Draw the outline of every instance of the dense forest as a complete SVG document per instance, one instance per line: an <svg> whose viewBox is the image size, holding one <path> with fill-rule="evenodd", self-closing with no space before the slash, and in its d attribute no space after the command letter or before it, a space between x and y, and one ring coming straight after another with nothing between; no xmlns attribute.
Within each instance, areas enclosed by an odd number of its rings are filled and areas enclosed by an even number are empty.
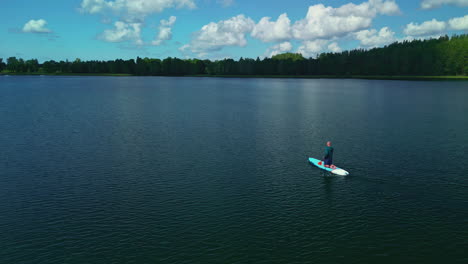
<svg viewBox="0 0 468 264"><path fill-rule="evenodd" d="M423 75L427 76L446 75L468 75L468 35L458 35L450 37L446 36L435 39L396 42L385 47L369 49L370 50L359 49L337 53L323 53L314 58L305 58L299 54L289 53L277 55L271 58L257 59L242 58L238 60L228 59L213 61L208 60L168 58L162 59L141 58L126 60L119 59L112 61L82 61L78 59L72 62L50 60L40 64L37 59L26 60L10 57L5 62L0 57L0 72L15 73L72 74L121 74L144 75L281 75L330 75L343 76L366 75L384 75L388 76Z"/></svg>

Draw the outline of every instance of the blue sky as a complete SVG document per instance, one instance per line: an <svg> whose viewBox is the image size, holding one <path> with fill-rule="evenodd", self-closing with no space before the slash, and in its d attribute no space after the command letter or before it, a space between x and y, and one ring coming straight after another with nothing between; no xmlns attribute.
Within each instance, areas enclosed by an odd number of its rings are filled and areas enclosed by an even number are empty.
<svg viewBox="0 0 468 264"><path fill-rule="evenodd" d="M468 32L468 0L325 0L306 1L302 0L278 1L252 0L37 0L17 0L1 2L0 8L3 18L0 27L0 59L14 56L26 59L36 58L40 61L51 60L73 60L77 58L84 60L107 60L121 58L126 59L139 57L165 58L169 56L183 58L206 58L213 59L249 57L253 58L269 56L284 52L299 52L308 57L324 52L376 47L407 39L436 37L442 35L464 34Z"/></svg>

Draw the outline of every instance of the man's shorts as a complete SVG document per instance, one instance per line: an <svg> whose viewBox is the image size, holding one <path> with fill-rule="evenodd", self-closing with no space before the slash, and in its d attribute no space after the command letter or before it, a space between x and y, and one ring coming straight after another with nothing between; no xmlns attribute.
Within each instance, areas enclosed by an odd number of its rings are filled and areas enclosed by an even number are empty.
<svg viewBox="0 0 468 264"><path fill-rule="evenodd" d="M324 165L332 165L333 163L332 164L332 159L324 159Z"/></svg>

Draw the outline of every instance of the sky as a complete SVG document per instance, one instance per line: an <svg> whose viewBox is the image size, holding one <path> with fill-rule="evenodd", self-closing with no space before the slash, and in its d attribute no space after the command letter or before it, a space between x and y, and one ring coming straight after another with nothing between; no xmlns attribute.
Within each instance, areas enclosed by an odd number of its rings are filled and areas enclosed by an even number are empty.
<svg viewBox="0 0 468 264"><path fill-rule="evenodd" d="M399 41L468 33L468 0L295 0L283 1L261 0L54 0L0 0L0 10L3 19L0 25L0 58L16 57L26 59L37 59L41 62L48 60L101 60L130 59L138 57L162 58L171 57L209 59L214 60L228 58L262 58L285 52L301 53L306 57L314 57L323 52L338 52L351 49L380 47Z"/></svg>

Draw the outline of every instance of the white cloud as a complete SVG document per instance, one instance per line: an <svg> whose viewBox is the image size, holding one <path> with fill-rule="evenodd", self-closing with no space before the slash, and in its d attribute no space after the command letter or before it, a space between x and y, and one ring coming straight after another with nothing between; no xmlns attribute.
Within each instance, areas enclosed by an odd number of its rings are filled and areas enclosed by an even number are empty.
<svg viewBox="0 0 468 264"><path fill-rule="evenodd" d="M100 36L104 41L109 42L115 42L134 41L134 43L138 45L142 45L144 43L141 39L141 23L127 23L120 21L114 22L114 29L109 29L104 31L102 35Z"/></svg>
<svg viewBox="0 0 468 264"><path fill-rule="evenodd" d="M302 45L298 48L297 52L302 54L305 57L313 57L324 50L324 47L328 44L329 40L320 39L316 39L318 40L310 41L304 41Z"/></svg>
<svg viewBox="0 0 468 264"><path fill-rule="evenodd" d="M245 35L250 33L251 36L264 42L281 42L290 41L295 39L305 41L312 41L320 39L331 39L364 29L368 28L371 24L372 20L379 14L390 15L401 14L398 5L392 0L369 0L358 5L351 3L336 8L330 7L326 7L322 4L310 6L307 13L306 17L292 24L286 13L280 15L276 21L272 21L270 17L263 17L256 25L253 20L242 15L223 21L217 23L211 22L195 33L189 46L192 51L198 53L219 50L226 46L245 46L247 42ZM313 46L319 42L304 42L301 49L306 54L313 53ZM332 46L333 50L338 50L339 46Z"/></svg>
<svg viewBox="0 0 468 264"><path fill-rule="evenodd" d="M271 57L275 55L291 51L292 49L292 44L289 42L284 42L279 44L278 44L271 47L265 52L265 57Z"/></svg>
<svg viewBox="0 0 468 264"><path fill-rule="evenodd" d="M302 45L297 49L297 52L302 54L305 57L314 57L320 53L325 52L333 52L335 53L343 51L336 41L332 42L330 40L322 39L316 39L318 40L308 41L303 41Z"/></svg>
<svg viewBox="0 0 468 264"><path fill-rule="evenodd" d="M424 9L430 9L439 7L443 5L447 5L452 4L450 5L455 5L463 7L464 6L468 6L468 0L422 0L421 4L421 8Z"/></svg>
<svg viewBox="0 0 468 264"><path fill-rule="evenodd" d="M339 35L343 35L349 32L352 32L360 29L369 27L372 21L371 17L363 17L351 15L349 16L336 15L336 9L331 7L326 7L321 4L309 7L309 9L305 19L300 20L295 23L293 27L293 34L295 38L307 40L308 39L327 38Z"/></svg>
<svg viewBox="0 0 468 264"><path fill-rule="evenodd" d="M468 14L463 17L459 17L453 18L447 21L439 21L435 19L429 20L431 21L426 21L420 24L414 23L407 24L403 32L409 37L420 37L424 38L433 37L438 37L446 33L447 30L468 31Z"/></svg>
<svg viewBox="0 0 468 264"><path fill-rule="evenodd" d="M446 22L442 21L438 21L435 19L431 19L433 20L423 22L422 24L411 23L406 26L404 30L404 34L411 36L422 36L438 34L442 32L446 29Z"/></svg>
<svg viewBox="0 0 468 264"><path fill-rule="evenodd" d="M337 53L342 51L343 50L339 47L337 42L332 42L334 43L330 43L328 46L328 50L332 52Z"/></svg>
<svg viewBox="0 0 468 264"><path fill-rule="evenodd" d="M394 35L396 33L392 31L387 27L383 27L377 32L378 31L374 29L368 30L363 30L356 33L354 35L355 38L360 41L361 45L368 47L373 47L386 45L396 41L397 40Z"/></svg>
<svg viewBox="0 0 468 264"><path fill-rule="evenodd" d="M398 6L395 1L391 0L392 1L374 0L369 0L369 4L375 8L377 12L377 13L385 15L399 15L402 13L401 12Z"/></svg>
<svg viewBox="0 0 468 264"><path fill-rule="evenodd" d="M115 14L122 15L127 20L133 21L135 20L142 21L148 15L161 12L166 9L171 8L188 8L192 9L196 7L194 0L117 0L113 1L97 0L83 0L81 4L81 11L87 13L93 14L111 12Z"/></svg>
<svg viewBox="0 0 468 264"><path fill-rule="evenodd" d="M172 27L176 21L176 17L174 16L170 16L168 20L161 20L160 22L162 26Z"/></svg>
<svg viewBox="0 0 468 264"><path fill-rule="evenodd" d="M103 10L109 8L108 3L103 0L83 0L81 4L81 11L84 12L92 14L98 13L103 11Z"/></svg>
<svg viewBox="0 0 468 264"><path fill-rule="evenodd" d="M291 31L291 22L286 13L279 16L276 22L270 21L271 17L263 17L255 26L251 34L253 38L254 37L264 42L270 42L283 41L292 38Z"/></svg>
<svg viewBox="0 0 468 264"><path fill-rule="evenodd" d="M176 21L176 17L175 16L171 16L168 20L162 20L160 21L159 32L156 38L152 43L154 45L161 45L164 41L169 40L172 38L172 27Z"/></svg>
<svg viewBox="0 0 468 264"><path fill-rule="evenodd" d="M47 23L44 19L40 19L38 20L31 20L24 25L22 31L28 33L48 33L52 32L51 30L45 27Z"/></svg>
<svg viewBox="0 0 468 264"><path fill-rule="evenodd" d="M351 3L336 8L330 7L326 7L321 4L310 6L305 18L297 21L293 25L286 13L280 15L276 21L272 21L270 17L263 17L257 24L250 18L241 15L222 21L209 23L193 34L191 42L183 47L181 51L185 52L189 50L199 54L209 52L218 51L227 46L244 46L247 44L246 35L250 34L254 38L258 39L264 42L288 42L292 40L301 40L303 45L299 47L300 52L307 56L328 48L325 46L329 44L328 50L335 52L342 51L337 43L330 43L330 40L358 31L369 28L374 18L378 15L394 15L402 13L394 0L369 0L358 5ZM272 53L274 50L272 46L266 53Z"/></svg>
<svg viewBox="0 0 468 264"><path fill-rule="evenodd" d="M189 45L184 48L186 49L190 48L191 51L197 53L204 53L210 51L218 51L227 46L245 46L247 43L245 36L253 30L255 23L252 19L248 18L243 15L238 15L227 20L223 20L216 23L212 22L202 27L199 31L195 32Z"/></svg>
<svg viewBox="0 0 468 264"><path fill-rule="evenodd" d="M463 17L453 18L448 21L448 22L450 29L455 30L464 30L464 31L468 30L468 15L467 15Z"/></svg>
<svg viewBox="0 0 468 264"><path fill-rule="evenodd" d="M372 20L379 14L390 15L395 15L401 13L398 6L394 1L370 0L358 5L351 3L335 8L321 4L314 5L309 7L308 12L305 18L296 22L292 29L294 38L304 40L311 40L319 38L329 38L342 36L346 34L367 28L371 25Z"/></svg>
<svg viewBox="0 0 468 264"><path fill-rule="evenodd" d="M105 30L101 35L101 39L110 42L118 42L134 40L137 45L142 45L141 31L145 24L144 21L147 16L155 13L159 13L169 8L187 8L191 9L196 8L194 0L107 0L82 0L80 9L82 13L97 14L103 14L105 22L109 23L109 17L117 17L117 21L113 30ZM151 44L155 45L159 45L172 38L172 25L175 21L175 16L173 22L169 20L161 23L157 37Z"/></svg>
<svg viewBox="0 0 468 264"><path fill-rule="evenodd" d="M179 48L179 51L183 52L187 51L190 47L190 45L189 44L185 44Z"/></svg>

